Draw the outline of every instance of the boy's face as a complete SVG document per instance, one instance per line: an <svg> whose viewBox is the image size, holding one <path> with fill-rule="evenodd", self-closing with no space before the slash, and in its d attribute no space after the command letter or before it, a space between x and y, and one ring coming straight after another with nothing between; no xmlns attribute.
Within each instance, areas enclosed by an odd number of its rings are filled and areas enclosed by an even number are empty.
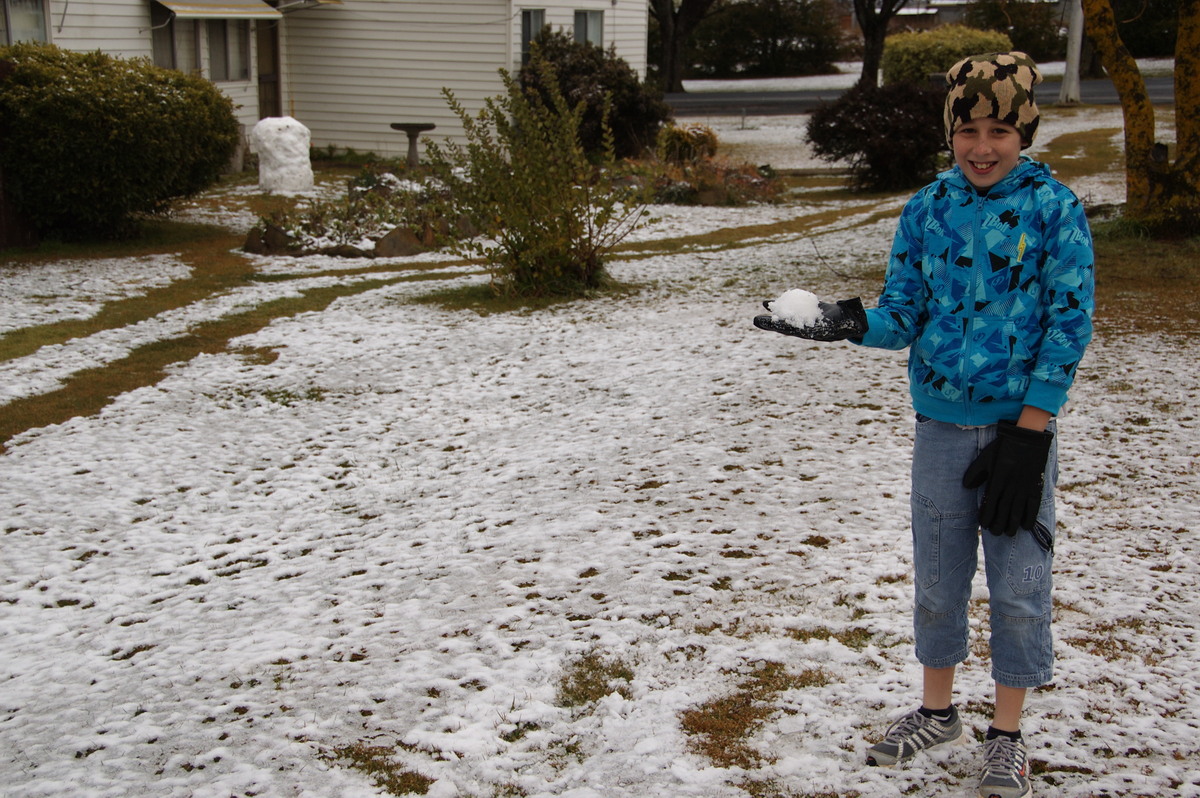
<svg viewBox="0 0 1200 798"><path fill-rule="evenodd" d="M960 126L953 136L952 142L955 161L970 183L977 188L986 189L996 185L1017 165L1022 147L1020 135L1015 127L991 118L977 118Z"/></svg>

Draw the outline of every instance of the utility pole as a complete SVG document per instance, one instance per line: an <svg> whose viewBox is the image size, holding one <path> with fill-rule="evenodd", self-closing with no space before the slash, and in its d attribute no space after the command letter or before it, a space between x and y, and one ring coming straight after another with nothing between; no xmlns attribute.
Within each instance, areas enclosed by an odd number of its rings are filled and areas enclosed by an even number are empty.
<svg viewBox="0 0 1200 798"><path fill-rule="evenodd" d="M1084 27L1083 9L1081 0L1070 0L1070 16L1068 26L1068 37L1065 69L1061 86L1058 104L1071 105L1077 104L1081 101L1080 84L1080 65Z"/></svg>

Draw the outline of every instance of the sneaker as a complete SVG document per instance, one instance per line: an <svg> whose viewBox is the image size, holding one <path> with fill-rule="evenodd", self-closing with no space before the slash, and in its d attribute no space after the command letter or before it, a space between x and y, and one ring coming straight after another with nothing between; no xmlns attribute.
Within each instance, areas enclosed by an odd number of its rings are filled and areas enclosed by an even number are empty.
<svg viewBox="0 0 1200 798"><path fill-rule="evenodd" d="M1027 776L1027 749L1023 742L1001 736L984 742L985 767L978 787L979 798L1025 798L1031 795L1031 786Z"/></svg>
<svg viewBox="0 0 1200 798"><path fill-rule="evenodd" d="M962 726L956 710L949 719L943 721L924 715L917 709L892 724L888 729L882 741L869 748L867 754L867 765L887 767L912 758L917 752L957 740L962 736Z"/></svg>

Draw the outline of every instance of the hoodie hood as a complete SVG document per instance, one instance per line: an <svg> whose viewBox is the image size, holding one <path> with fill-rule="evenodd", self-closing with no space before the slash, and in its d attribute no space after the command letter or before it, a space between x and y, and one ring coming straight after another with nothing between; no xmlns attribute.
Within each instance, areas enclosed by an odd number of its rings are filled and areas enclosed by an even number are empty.
<svg viewBox="0 0 1200 798"><path fill-rule="evenodd" d="M1021 155L1017 164L1002 180L987 189L984 195L993 197L1006 196L1031 179L1052 177L1050 168L1044 163L1036 161L1026 155ZM976 194L981 193L969 181L958 165L938 174L935 179L950 187Z"/></svg>

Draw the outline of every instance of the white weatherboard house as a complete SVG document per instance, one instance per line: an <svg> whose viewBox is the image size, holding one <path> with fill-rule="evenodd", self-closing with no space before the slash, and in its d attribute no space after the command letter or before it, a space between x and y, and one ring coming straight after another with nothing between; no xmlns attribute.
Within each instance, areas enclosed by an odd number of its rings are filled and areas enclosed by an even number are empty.
<svg viewBox="0 0 1200 798"><path fill-rule="evenodd" d="M293 116L311 130L313 147L349 148L395 157L407 153L407 135L392 129L391 123L432 123L438 127L427 136L461 138L461 127L440 93L448 87L471 113L481 108L484 99L504 93L498 69L518 70L531 38L545 25L616 50L641 76L645 74L648 13L646 0L543 0L539 3L499 0L0 0L0 45L31 40L51 42L66 49L150 58L160 65L203 74L234 101L244 130L266 116Z"/></svg>

